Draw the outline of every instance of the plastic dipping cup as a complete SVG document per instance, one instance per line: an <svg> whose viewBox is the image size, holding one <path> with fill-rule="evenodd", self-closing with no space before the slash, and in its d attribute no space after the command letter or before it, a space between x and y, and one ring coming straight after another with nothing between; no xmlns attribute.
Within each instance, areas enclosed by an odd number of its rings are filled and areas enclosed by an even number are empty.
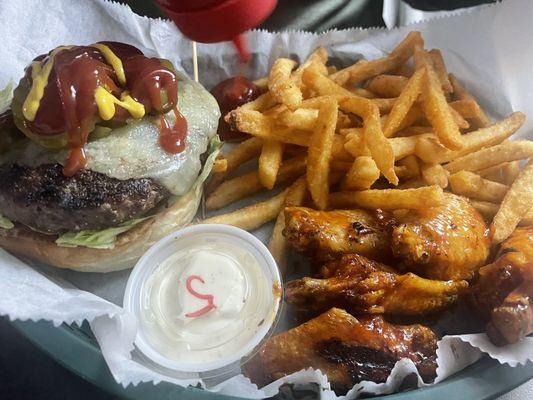
<svg viewBox="0 0 533 400"><path fill-rule="evenodd" d="M138 328L135 343L137 350L151 362L153 368L171 370L174 376L186 378L197 377L208 378L239 373L239 366L256 353L261 344L270 336L278 319L282 295L281 279L276 263L266 247L257 238L245 231L231 226L206 224L187 227L164 238L152 246L137 263L129 277L124 298L124 309L137 318Z"/></svg>

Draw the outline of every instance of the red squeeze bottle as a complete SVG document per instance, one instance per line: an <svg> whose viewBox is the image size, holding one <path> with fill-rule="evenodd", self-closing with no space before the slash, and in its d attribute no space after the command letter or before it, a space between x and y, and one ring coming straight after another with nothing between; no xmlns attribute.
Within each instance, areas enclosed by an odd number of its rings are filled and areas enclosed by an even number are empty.
<svg viewBox="0 0 533 400"><path fill-rule="evenodd" d="M239 54L241 61L247 62L250 58L245 39L242 34L246 31L259 25L272 13L277 4L277 0L155 0L164 13L170 17L184 35L195 41L203 43L212 43L224 41L233 41Z"/></svg>

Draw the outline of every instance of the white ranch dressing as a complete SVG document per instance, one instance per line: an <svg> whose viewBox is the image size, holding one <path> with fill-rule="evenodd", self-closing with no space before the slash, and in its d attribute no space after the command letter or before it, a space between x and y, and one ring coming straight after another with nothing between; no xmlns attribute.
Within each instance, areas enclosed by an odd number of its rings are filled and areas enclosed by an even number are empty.
<svg viewBox="0 0 533 400"><path fill-rule="evenodd" d="M272 313L277 311L277 307L273 308L274 299L276 295L257 258L246 247L224 240L223 236L210 236L196 242L189 241L168 256L156 267L143 284L140 293L140 309L139 322L146 339L155 350L169 359L189 364L211 363L229 357L243 348L256 334L264 322L273 319Z"/></svg>

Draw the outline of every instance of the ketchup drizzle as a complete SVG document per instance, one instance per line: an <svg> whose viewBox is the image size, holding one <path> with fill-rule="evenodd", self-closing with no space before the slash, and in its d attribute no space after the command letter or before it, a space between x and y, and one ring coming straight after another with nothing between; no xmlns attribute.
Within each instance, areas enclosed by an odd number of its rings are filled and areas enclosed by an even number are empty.
<svg viewBox="0 0 533 400"><path fill-rule="evenodd" d="M196 275L192 275L187 278L186 283L186 287L189 292L194 296L200 299L207 300L208 304L202 308L194 312L185 314L186 317L191 318L195 318L204 315L216 307L214 304L214 299L213 295L206 295L196 292L192 286L192 281L197 280L204 284L205 282L202 277Z"/></svg>
<svg viewBox="0 0 533 400"><path fill-rule="evenodd" d="M186 148L185 139L186 139L188 126L185 118L175 107L173 111L176 118L176 121L172 127L162 114L160 117L160 124L161 124L159 140L160 146L167 152L173 154L181 153Z"/></svg>

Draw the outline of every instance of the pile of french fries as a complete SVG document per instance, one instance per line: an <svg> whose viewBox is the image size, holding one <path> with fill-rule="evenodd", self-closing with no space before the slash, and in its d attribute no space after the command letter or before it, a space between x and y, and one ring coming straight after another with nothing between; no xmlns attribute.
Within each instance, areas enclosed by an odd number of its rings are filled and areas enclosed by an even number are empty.
<svg viewBox="0 0 533 400"><path fill-rule="evenodd" d="M525 116L518 111L497 122L491 122L476 100L446 68L441 52L435 49L426 51L420 32L412 32L385 57L369 61L361 60L341 70L328 65L328 54L324 48L317 48L299 67L294 60L282 58L275 62L268 76L255 82L267 90L259 98L228 113L224 118L236 130L249 133L251 137L232 148L224 159L217 160L212 178L207 187L207 210L216 210L263 190L271 190L277 186L288 188L270 199L236 211L211 218L204 222L232 224L250 231L277 217L269 248L280 265L284 264L286 248L282 233L284 226L283 207L307 203L316 209L361 208L394 210L436 207L444 202L444 190L469 198L472 204L491 224L491 236L494 243L500 243L512 233L518 224L533 224L533 161L521 168L520 161L533 158L533 142L527 140L507 141L524 124ZM240 165L257 159L257 170L240 176L233 176Z"/></svg>

